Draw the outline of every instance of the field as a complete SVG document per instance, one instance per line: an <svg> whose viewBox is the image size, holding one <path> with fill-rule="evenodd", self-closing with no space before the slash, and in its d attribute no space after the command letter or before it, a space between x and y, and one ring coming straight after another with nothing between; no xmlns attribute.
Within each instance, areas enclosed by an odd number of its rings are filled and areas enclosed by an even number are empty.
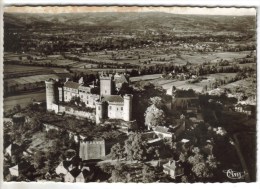
<svg viewBox="0 0 260 189"><path fill-rule="evenodd" d="M154 78L150 82L157 86L161 86L166 90L171 90L172 88L172 86L174 86L178 89L189 90L187 89L192 89L198 92L202 92L204 87L204 86L208 85L207 86L214 82L218 79L225 79L227 80L231 78L235 77L236 74L234 73L219 73L217 74L213 74L207 75L204 77L208 79L204 79L200 82L196 83L190 83L188 82L192 80L179 81L177 80L172 80L161 78L160 79ZM142 80L142 76L141 77L140 75L139 80Z"/></svg>
<svg viewBox="0 0 260 189"><path fill-rule="evenodd" d="M179 56L176 55L178 51L182 49L171 47L167 48L163 47L159 47L155 48L148 46L144 48L138 48L126 50L108 51L103 51L84 54L79 57L86 65L92 61L97 62L95 63L101 62L121 65L126 64L136 65L139 66L161 64L168 64L168 63L176 65L181 65L185 64L189 62L193 64L201 64L207 62L214 63L218 63L221 59L226 60L232 62L236 59L243 58L250 53L249 51L231 52L203 52L181 51Z"/></svg>
<svg viewBox="0 0 260 189"><path fill-rule="evenodd" d="M239 80L235 82L227 84L228 85L221 86L221 88L229 89L232 92L230 93L235 93L236 91L243 92L246 96L254 98L251 100L255 101L252 103L256 103L255 99L254 99L256 95L257 88L256 82L251 78L246 78L248 79Z"/></svg>
<svg viewBox="0 0 260 189"><path fill-rule="evenodd" d="M33 99L37 101L45 101L46 99L45 89L41 91L35 92L12 96L4 98L4 110L6 111L13 108L15 105L19 104L22 108L25 107L32 102Z"/></svg>
<svg viewBox="0 0 260 189"><path fill-rule="evenodd" d="M131 77L130 80L132 82L143 81L148 80L152 80L160 78L162 74L154 74L152 75L147 75L135 77Z"/></svg>
<svg viewBox="0 0 260 189"><path fill-rule="evenodd" d="M63 68L54 68L48 67L34 66L22 65L18 65L4 64L4 78L13 78L29 76L38 75L53 74L60 73L69 73Z"/></svg>
<svg viewBox="0 0 260 189"><path fill-rule="evenodd" d="M21 74L29 72L35 72L35 73L39 72L43 72L51 70L50 68L44 67L27 66L19 65L15 65L5 64L4 67L4 73L5 75L14 74Z"/></svg>

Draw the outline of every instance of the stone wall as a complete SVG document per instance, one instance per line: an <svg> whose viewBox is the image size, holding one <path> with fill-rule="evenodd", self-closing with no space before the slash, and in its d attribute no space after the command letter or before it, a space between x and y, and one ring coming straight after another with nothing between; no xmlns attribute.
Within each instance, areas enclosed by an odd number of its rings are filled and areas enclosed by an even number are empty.
<svg viewBox="0 0 260 189"><path fill-rule="evenodd" d="M96 159L100 159L106 155L105 152L105 141L103 140L99 141L92 141L80 142L80 146L79 155L82 160Z"/></svg>
<svg viewBox="0 0 260 189"><path fill-rule="evenodd" d="M59 111L60 113L65 112L67 114L76 116L90 119L94 121L95 119L95 113L93 112L89 112L76 110L70 107L66 106L59 105Z"/></svg>

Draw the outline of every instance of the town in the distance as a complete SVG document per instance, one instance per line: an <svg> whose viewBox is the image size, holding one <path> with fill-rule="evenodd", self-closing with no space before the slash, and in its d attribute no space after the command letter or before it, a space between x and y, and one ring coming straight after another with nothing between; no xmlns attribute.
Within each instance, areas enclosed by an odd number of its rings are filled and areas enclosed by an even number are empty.
<svg viewBox="0 0 260 189"><path fill-rule="evenodd" d="M155 12L143 13L105 13L63 14L43 14L15 13L4 13L4 116L3 120L4 154L3 176L5 181L48 182L117 182L132 183L170 182L179 183L212 182L254 182L256 177L256 55L255 16L225 16L179 15Z"/></svg>

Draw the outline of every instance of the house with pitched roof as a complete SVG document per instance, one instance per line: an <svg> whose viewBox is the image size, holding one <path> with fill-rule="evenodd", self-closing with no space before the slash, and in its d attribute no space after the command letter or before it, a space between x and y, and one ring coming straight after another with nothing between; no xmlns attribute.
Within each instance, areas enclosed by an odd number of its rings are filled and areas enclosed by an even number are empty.
<svg viewBox="0 0 260 189"><path fill-rule="evenodd" d="M19 174L19 170L18 165L16 165L14 166L9 168L9 171L12 176L17 176L18 178Z"/></svg>
<svg viewBox="0 0 260 189"><path fill-rule="evenodd" d="M64 174L62 175L66 175L68 173L68 169L71 164L71 162L67 161L64 161L60 162L60 164L56 167L55 171L57 175Z"/></svg>
<svg viewBox="0 0 260 189"><path fill-rule="evenodd" d="M163 165L163 172L168 175L170 175L171 178L176 179L176 177L180 176L184 174L184 169L181 165L181 164L180 160L176 161L174 160L170 160L168 163L164 164Z"/></svg>
<svg viewBox="0 0 260 189"><path fill-rule="evenodd" d="M86 178L89 173L90 172L86 169L80 169L77 167L73 169L67 173L64 177L64 182L83 182L83 184L86 180Z"/></svg>
<svg viewBox="0 0 260 189"><path fill-rule="evenodd" d="M7 155L11 157L14 155L18 155L18 156L22 154L23 151L20 145L13 143L11 144L6 148L5 147L4 154L5 155Z"/></svg>
<svg viewBox="0 0 260 189"><path fill-rule="evenodd" d="M154 128L154 132L161 138L172 138L173 133L171 131L170 133L170 128L163 126L157 126Z"/></svg>

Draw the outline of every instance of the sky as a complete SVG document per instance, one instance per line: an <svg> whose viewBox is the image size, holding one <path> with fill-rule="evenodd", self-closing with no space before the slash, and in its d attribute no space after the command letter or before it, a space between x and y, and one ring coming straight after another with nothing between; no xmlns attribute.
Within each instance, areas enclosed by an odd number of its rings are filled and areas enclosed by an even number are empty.
<svg viewBox="0 0 260 189"><path fill-rule="evenodd" d="M176 14L192 14L215 15L239 15L237 16L244 15L256 15L256 9L254 8L222 8L216 7L218 8L196 7L142 7L134 6L128 7L108 6L110 7L98 6L100 7L94 6L64 6L60 7L56 6L38 6L34 7L30 6L17 7L13 6L9 6L4 8L5 13L6 12L29 13L71 13L94 12L164 12Z"/></svg>

